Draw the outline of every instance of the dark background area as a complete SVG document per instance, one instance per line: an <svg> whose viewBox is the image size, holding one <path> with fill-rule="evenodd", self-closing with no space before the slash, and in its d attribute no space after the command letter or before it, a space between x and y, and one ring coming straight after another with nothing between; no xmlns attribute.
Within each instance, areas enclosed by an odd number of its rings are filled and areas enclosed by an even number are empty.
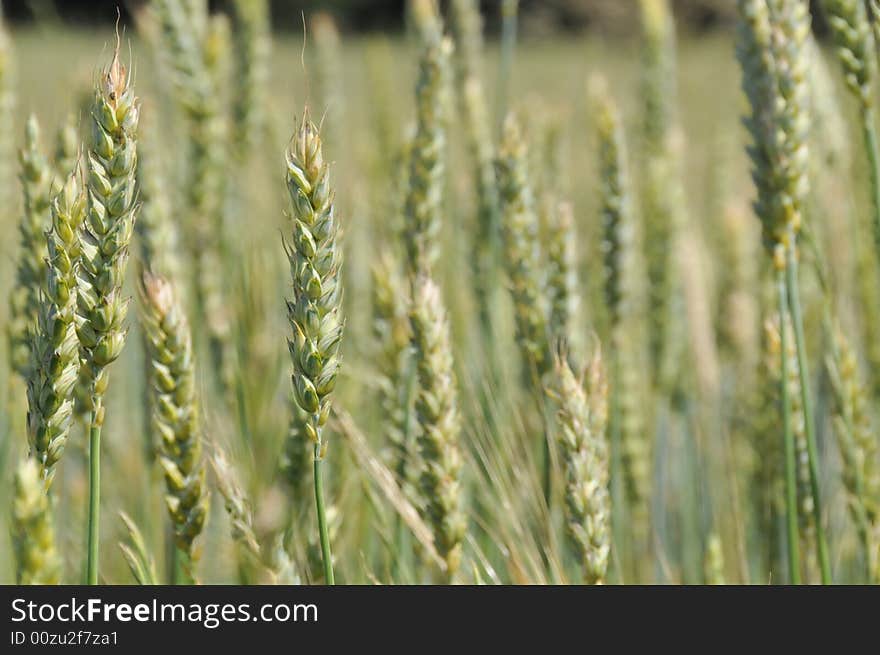
<svg viewBox="0 0 880 655"><path fill-rule="evenodd" d="M520 22L524 34L592 29L621 33L636 31L637 0L520 0ZM271 0L274 29L300 31L302 24L301 15L320 10L331 12L344 30L352 31L401 29L406 0ZM130 13L148 4L148 0L3 0L3 7L7 20L23 23L39 20L62 20L66 22L87 24L114 22L118 5L126 22L130 17ZM736 0L672 0L675 13L682 28L691 31L700 31L729 26L735 17ZM489 33L497 32L500 0L482 0L481 6ZM815 7L819 2L811 0L818 28L822 28L823 22ZM212 7L219 7L229 0L210 0Z"/></svg>

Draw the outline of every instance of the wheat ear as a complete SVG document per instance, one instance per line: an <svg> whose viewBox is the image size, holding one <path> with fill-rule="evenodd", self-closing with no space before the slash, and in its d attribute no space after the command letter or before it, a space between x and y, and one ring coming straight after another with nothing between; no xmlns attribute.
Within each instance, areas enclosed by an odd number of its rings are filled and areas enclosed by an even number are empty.
<svg viewBox="0 0 880 655"><path fill-rule="evenodd" d="M46 280L40 293L38 320L31 342L31 361L27 387L28 407L27 423L30 447L41 468L41 476L48 489L54 476L55 466L62 455L70 432L73 412L73 391L79 373L79 343L76 332L75 318L77 302L77 273L80 250L79 232L86 213L86 196L79 183L78 173L74 171L52 202L51 211L52 228L46 233L47 255L45 260Z"/></svg>
<svg viewBox="0 0 880 655"><path fill-rule="evenodd" d="M236 88L233 100L233 111L236 148L239 158L245 157L262 139L266 130L265 102L271 52L269 0L234 0L232 5L233 13Z"/></svg>
<svg viewBox="0 0 880 655"><path fill-rule="evenodd" d="M332 394L340 367L339 346L343 329L341 314L341 248L338 242L339 225L335 216L329 166L324 160L321 137L306 111L294 135L286 159L286 181L291 203L289 240L285 244L293 285L293 296L287 303L288 319L291 329L288 345L293 367L292 383L296 402L307 415L305 431L313 447L315 492L326 584L334 583L329 537L323 495L322 463L327 449L323 428L329 416Z"/></svg>
<svg viewBox="0 0 880 655"><path fill-rule="evenodd" d="M10 347L10 359L13 370L23 378L27 379L30 363L30 333L38 318L39 294L45 283L45 240L43 235L50 223L51 170L39 147L39 126L36 118L32 114L27 121L25 131L25 144L19 155L21 184L23 191L23 204L24 210L19 223L19 251L16 264L15 284L10 294L9 319L7 330Z"/></svg>
<svg viewBox="0 0 880 655"><path fill-rule="evenodd" d="M226 511L231 523L233 540L240 549L244 553L255 562L259 562L261 555L261 549L254 530L252 509L239 482L236 472L224 451L220 447L215 447L211 462L215 475L218 490L223 498Z"/></svg>
<svg viewBox="0 0 880 655"><path fill-rule="evenodd" d="M840 326L836 325L832 328L829 353L826 357L826 369L829 374L834 405L833 425L843 463L842 478L848 497L849 511L858 531L865 553L869 584L880 584L880 490L880 451L870 415L868 398L859 376L856 357Z"/></svg>
<svg viewBox="0 0 880 655"><path fill-rule="evenodd" d="M166 505L172 522L176 547L185 559L180 563L192 581L196 553L193 543L201 533L207 516L209 499L206 487L198 409L195 387L195 373L190 330L182 308L171 283L167 279L144 270L140 275L139 290L142 324L148 340L150 364L149 388L152 395L153 429L159 436L159 461L166 481Z"/></svg>
<svg viewBox="0 0 880 655"><path fill-rule="evenodd" d="M57 130L55 137L55 147L53 157L53 163L55 171L61 182L73 173L80 155L80 141L77 116L71 113L64 120Z"/></svg>
<svg viewBox="0 0 880 655"><path fill-rule="evenodd" d="M421 469L418 478L424 502L424 516L433 528L436 550L446 564L444 573L449 583L460 566L466 523L462 508L462 492L461 479L462 457L459 444L461 428L457 397L449 323L438 286L429 278L423 277L415 282L410 318L419 384L415 405L419 427L418 442Z"/></svg>
<svg viewBox="0 0 880 655"><path fill-rule="evenodd" d="M14 119L16 91L15 76L15 61L12 42L2 21L0 21L0 127L0 173L0 207L8 208L13 194L12 169L15 160L14 149Z"/></svg>
<svg viewBox="0 0 880 655"><path fill-rule="evenodd" d="M59 584L61 576L61 559L55 544L55 534L51 509L51 498L45 491L38 464L33 458L26 458L19 465L15 473L11 515L13 544L16 566L16 583L23 585L40 585Z"/></svg>
<svg viewBox="0 0 880 655"><path fill-rule="evenodd" d="M92 127L88 158L88 211L80 233L81 248L77 296L77 335L80 341L81 377L89 391L90 419L90 474L88 582L97 585L98 575L100 472L100 438L104 417L103 397L107 386L107 366L118 358L124 345L126 330L124 326L128 303L122 292L136 212L136 189L138 102L130 85L126 67L120 63L118 45L111 63L98 79L91 110Z"/></svg>
<svg viewBox="0 0 880 655"><path fill-rule="evenodd" d="M764 242L775 268L779 292L780 316L790 312L796 347L802 411L804 415L807 452L818 556L823 583L831 583L831 571L822 518L817 452L809 374L797 278L798 260L796 240L803 220L803 210L809 190L809 159L810 97L807 77L810 16L806 3L796 0L738 0L740 19L737 34L737 54L743 70L742 83L752 111L745 123L753 140L749 150L758 197L754 207L762 226ZM793 493L795 470L793 435L786 429L786 457L789 564L793 582L797 582L796 521L797 508ZM783 422L791 426L787 385L783 384ZM781 330L784 343L786 330L783 322ZM783 379L787 378L783 356Z"/></svg>
<svg viewBox="0 0 880 655"><path fill-rule="evenodd" d="M407 271L411 275L430 271L439 256L441 223L441 205L444 188L446 139L445 118L445 99L452 48L451 41L443 37L439 19L434 18L422 32L423 48L416 91L417 126L409 161L409 184L405 200L404 212L405 216L404 236L407 258Z"/></svg>
<svg viewBox="0 0 880 655"><path fill-rule="evenodd" d="M511 114L506 121L496 163L501 203L501 215L505 265L515 312L516 336L523 362L527 387L539 393L541 379L552 367L547 321L548 313L546 286L542 276L538 232L538 221L529 174L527 145L516 118Z"/></svg>
<svg viewBox="0 0 880 655"><path fill-rule="evenodd" d="M569 535L578 552L583 568L584 579L587 584L604 584L610 553L611 503L609 489L610 463L606 432L608 388L598 347L581 379L575 376L564 355L558 355L555 360L555 373L550 393L556 398L558 405L557 419L559 427L557 437L559 441L565 475L565 494L566 522Z"/></svg>

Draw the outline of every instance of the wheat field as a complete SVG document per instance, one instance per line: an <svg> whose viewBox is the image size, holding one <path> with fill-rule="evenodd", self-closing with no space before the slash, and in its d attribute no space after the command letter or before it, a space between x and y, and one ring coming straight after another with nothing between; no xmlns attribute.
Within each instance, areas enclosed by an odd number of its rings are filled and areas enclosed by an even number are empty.
<svg viewBox="0 0 880 655"><path fill-rule="evenodd" d="M5 583L196 584L745 584L880 583L880 441L876 427L880 382L880 280L876 114L880 5L853 0L821 1L831 33L815 38L803 0L738 0L737 32L679 33L667 0L628 2L636 35L514 35L515 1L498 38L483 36L476 2L412 0L403 33L340 33L330 14L307 15L304 35L272 34L264 0L234 0L210 15L203 0L152 0L120 34L51 23L5 26L0 43L0 301L1 487L0 580Z"/></svg>

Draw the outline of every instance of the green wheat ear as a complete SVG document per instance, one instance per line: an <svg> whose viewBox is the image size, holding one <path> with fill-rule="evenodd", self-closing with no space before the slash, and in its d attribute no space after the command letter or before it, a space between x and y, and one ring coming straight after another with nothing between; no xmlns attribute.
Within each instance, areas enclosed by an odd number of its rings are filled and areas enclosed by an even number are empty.
<svg viewBox="0 0 880 655"><path fill-rule="evenodd" d="M201 432L195 386L195 370L189 325L172 285L167 279L144 270L140 277L139 289L142 322L147 338L150 362L148 383L152 397L150 405L153 413L153 429L159 436L159 461L166 481L166 503L173 527L176 547L188 558L184 565L190 570L197 556L193 543L202 532L208 513L209 496L206 485Z"/></svg>
<svg viewBox="0 0 880 655"><path fill-rule="evenodd" d="M50 495L46 494L40 471L40 467L34 459L28 458L21 462L15 473L12 500L12 528L13 546L16 564L16 583L24 585L35 585L59 584L61 575L61 560L55 544L55 533L52 518Z"/></svg>
<svg viewBox="0 0 880 655"><path fill-rule="evenodd" d="M7 331L12 369L26 380L30 365L30 328L37 322L40 302L39 295L45 280L45 241L44 234L50 222L51 170L39 144L39 126L36 118L32 115L27 120L25 131L25 144L19 155L20 179L23 191L23 204L24 210L19 223L19 251L16 264L15 285L10 294L9 318Z"/></svg>
<svg viewBox="0 0 880 655"><path fill-rule="evenodd" d="M610 470L609 449L606 432L608 409L608 387L598 347L581 380L576 377L562 353L555 358L555 374L549 391L558 403L557 418L559 429L557 434L565 477L565 501L567 530L581 560L585 583L600 584L604 582L609 560L611 541L611 503L609 487Z"/></svg>
<svg viewBox="0 0 880 655"><path fill-rule="evenodd" d="M46 234L46 281L40 292L38 321L31 339L31 361L27 383L28 413L28 434L31 451L41 466L41 474L48 489L54 476L55 466L63 454L70 430L73 416L73 391L77 381L80 367L78 338L76 333L75 318L78 294L77 277L81 245L78 234L86 215L86 196L79 183L78 172L74 170L51 204L51 228Z"/></svg>

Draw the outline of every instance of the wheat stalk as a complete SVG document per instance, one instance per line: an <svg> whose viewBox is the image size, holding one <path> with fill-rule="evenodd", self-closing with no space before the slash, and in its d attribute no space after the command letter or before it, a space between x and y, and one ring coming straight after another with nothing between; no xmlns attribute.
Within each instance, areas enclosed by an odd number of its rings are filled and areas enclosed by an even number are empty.
<svg viewBox="0 0 880 655"><path fill-rule="evenodd" d="M61 580L61 559L55 544L55 532L52 517L50 496L46 494L37 462L31 458L26 458L18 466L15 473L11 517L13 544L16 566L16 583L23 585L40 585L59 584Z"/></svg>
<svg viewBox="0 0 880 655"><path fill-rule="evenodd" d="M121 355L126 333L124 323L129 302L121 294L128 258L128 249L136 217L136 149L139 108L124 65L119 60L118 44L111 63L98 79L91 110L92 128L89 150L88 211L80 233L81 250L77 296L77 334L80 343L81 379L88 383L90 410L90 474L88 583L97 584L98 574L100 471L100 438L104 417L103 397L107 386L107 366Z"/></svg>
<svg viewBox="0 0 880 655"><path fill-rule="evenodd" d="M323 481L321 467L328 446L322 431L329 415L331 399L340 364L338 351L343 329L341 310L342 291L340 274L341 250L338 241L338 223L335 216L328 164L324 162L321 139L317 127L310 121L307 110L294 134L286 159L287 169L286 181L291 203L291 234L285 248L289 261L293 285L293 298L287 302L287 312L292 335L287 341L293 366L292 383L296 402L308 416L304 430L313 446L315 492L326 584L334 583L329 537L323 495Z"/></svg>
<svg viewBox="0 0 880 655"><path fill-rule="evenodd" d="M803 220L803 209L809 189L809 154L807 143L810 124L810 101L807 77L810 16L806 4L798 0L738 0L740 19L736 51L743 70L743 86L753 113L745 121L753 142L749 150L758 197L754 207L762 226L764 242L775 268L779 293L780 315L790 311L797 353L801 405L804 415L807 452L818 556L823 584L831 581L830 563L823 527L818 478L818 462L806 350L797 279L797 236ZM789 564L793 582L797 582L796 511L792 490L795 474L793 437L786 428L787 507L789 532ZM787 385L783 384L783 414L790 414ZM783 356L783 379L787 378ZM786 349L783 324L783 354Z"/></svg>

